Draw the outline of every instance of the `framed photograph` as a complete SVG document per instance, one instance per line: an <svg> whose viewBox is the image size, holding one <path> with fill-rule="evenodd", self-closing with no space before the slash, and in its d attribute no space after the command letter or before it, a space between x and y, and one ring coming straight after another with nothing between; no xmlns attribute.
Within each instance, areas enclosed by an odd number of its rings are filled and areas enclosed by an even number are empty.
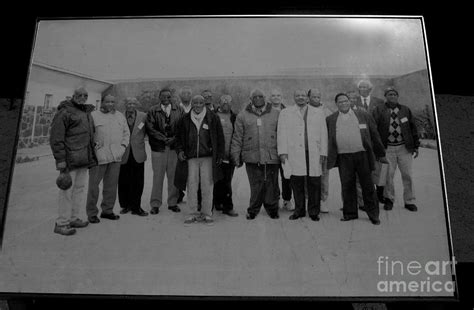
<svg viewBox="0 0 474 310"><path fill-rule="evenodd" d="M3 239L0 254L0 293L5 296L20 294L48 294L159 297L338 298L383 300L393 298L455 299L457 295L455 269L438 126L427 39L422 16L356 16L271 15L265 16L173 16L97 19L42 19L38 21L18 135L18 141L8 203L4 211ZM227 188L201 169L196 180L201 183L202 201L200 210L190 175L193 164L188 153L181 159L175 136L192 137L178 124L158 139L152 129L158 116L168 122L179 109L193 127L199 119L192 105L202 100L208 112L221 120L229 157L216 164L232 166ZM325 139L313 141L313 127L306 126L307 145L318 145L318 157L307 156L307 166L319 166L305 178L296 179L296 162L306 163L304 155L280 170L281 154L292 154L296 146L290 137L285 153L280 143L280 123L285 110L297 111L300 101L324 116L316 123ZM128 132L127 140L107 149L113 158L105 163L98 152L109 143L106 127L111 118L117 118ZM184 158L188 168L187 191L175 187L175 170ZM78 140L88 138L93 148L76 174L74 155L87 146ZM352 120L360 119L355 131L342 123L341 96L346 100ZM365 154L352 168L349 178L341 154ZM236 119L229 128L220 114L226 102ZM65 191L58 188L68 182L57 177L67 169L73 186ZM213 144L198 150L213 165ZM135 189L141 177L137 204L125 205ZM123 168L130 163L122 158L126 151L140 167ZM241 135L242 148L234 149L236 131ZM261 98L268 110L255 108L254 100ZM80 101L88 107L76 113L73 106ZM376 178L373 174L382 158L386 161ZM288 131L300 126L286 117ZM277 116L270 127L264 114ZM218 203L216 196L223 196L231 202ZM373 149L364 144L366 136L374 145ZM182 203L172 199L182 191ZM257 114L255 122L244 113ZM139 160L138 147L142 147L143 160ZM141 142L132 143L142 131ZM332 153L337 164L329 165ZM76 123L77 132L67 132ZM193 217L197 209L204 217ZM335 132L329 127L333 116ZM201 182L210 177L209 187ZM284 186L283 175L290 175ZM258 141L256 149L249 140ZM357 195L356 184L362 185Z"/></svg>

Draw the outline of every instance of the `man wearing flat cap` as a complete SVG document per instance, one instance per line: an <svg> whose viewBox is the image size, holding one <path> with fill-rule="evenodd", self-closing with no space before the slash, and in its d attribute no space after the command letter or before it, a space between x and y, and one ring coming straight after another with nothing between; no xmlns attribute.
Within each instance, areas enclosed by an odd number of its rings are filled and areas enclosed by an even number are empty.
<svg viewBox="0 0 474 310"><path fill-rule="evenodd" d="M56 162L56 169L63 174L69 173L72 181L72 186L66 190L60 189L58 203L58 217L55 224L54 232L63 235L72 235L76 232L75 228L81 228L87 226L89 222L79 219L79 215L84 197L84 190L86 185L88 168L98 165L94 149L94 124L90 113L94 110L94 105L86 104L88 97L88 92L83 88L79 88L74 91L74 95L69 99L61 102L51 124L50 144L54 158Z"/></svg>
<svg viewBox="0 0 474 310"><path fill-rule="evenodd" d="M388 87L384 93L386 100L385 104L379 106L374 110L372 114L375 120L383 144L386 149L387 158L389 162L389 170L386 187L384 191L384 198L385 202L384 207L385 210L392 210L394 203L394 185L393 181L395 172L398 166L401 173L403 188L403 196L405 208L413 212L418 210L415 201L414 187L412 177L412 166L413 158L417 158L418 154L418 148L420 144L414 117L410 109L406 106L399 103L399 95L397 90L393 87Z"/></svg>

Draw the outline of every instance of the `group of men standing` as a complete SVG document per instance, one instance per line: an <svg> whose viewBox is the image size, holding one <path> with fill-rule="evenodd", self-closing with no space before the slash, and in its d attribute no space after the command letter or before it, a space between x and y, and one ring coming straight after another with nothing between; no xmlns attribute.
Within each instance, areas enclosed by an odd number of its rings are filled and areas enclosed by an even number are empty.
<svg viewBox="0 0 474 310"><path fill-rule="evenodd" d="M235 168L245 164L250 187L250 200L246 218L252 221L259 213L262 205L271 219L278 219L280 192L278 176L281 175L283 206L290 210L292 193L295 201L294 210L289 219L294 220L308 215L314 221L320 221L320 213L328 212L327 200L330 168L338 167L342 190L343 212L342 222L358 218L358 208L364 210L373 224L379 224L379 202L384 203L384 209L390 210L394 203L393 176L398 165L402 174L405 206L409 211L416 211L413 183L411 177L412 155L418 156L419 141L413 117L409 108L398 103L398 91L389 87L385 92L385 101L371 96L372 85L367 79L358 83L358 94L340 93L334 97L338 110L333 114L321 101L321 93L318 89L294 90L294 105L286 107L282 102L282 92L277 89L272 90L268 101L262 90L254 89L250 95L250 101L237 116L231 110L231 96L223 95L214 107L212 103L212 92L207 90L193 97L191 87L182 88L178 98L167 88L160 90L158 103L146 113L136 110L140 103L134 98L126 98L124 114L115 110L115 98L110 95L105 96L98 111L87 105L87 91L82 88L76 90L71 100L61 103L52 124L50 141L57 168L61 173L69 173L72 179L72 187L59 192L59 213L54 232L65 235L75 234L75 229L99 222L97 203L100 182L103 186L100 218L115 220L120 218L113 211L118 190L121 215L130 212L142 217L149 214L140 207L144 184L145 138L147 134L151 150L153 182L150 204L150 214L158 214L163 203L162 196L165 174L168 188L167 205L172 212L180 212L179 203L187 190L187 205L189 213L185 220L185 225L200 222L213 225L213 210L219 210L230 216L239 216L233 209L231 184ZM88 221L83 221L78 217L88 169L89 175L86 209ZM390 165L386 186L374 187L380 175L382 162Z"/></svg>

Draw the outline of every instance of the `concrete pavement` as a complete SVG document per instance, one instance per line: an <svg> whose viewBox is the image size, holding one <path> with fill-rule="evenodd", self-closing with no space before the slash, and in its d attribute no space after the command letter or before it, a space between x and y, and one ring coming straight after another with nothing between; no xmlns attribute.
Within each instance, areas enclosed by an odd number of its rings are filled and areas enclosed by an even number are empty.
<svg viewBox="0 0 474 310"><path fill-rule="evenodd" d="M365 213L360 212L358 221L340 222L341 208L339 177L336 169L331 170L330 181L329 214L322 214L320 222L312 222L308 217L294 221L287 220L291 212L281 210L280 219L271 220L263 209L254 221L244 219L249 197L249 183L244 168L237 169L233 181L235 210L240 214L237 218L228 217L216 212L214 226L198 224L187 227L183 225L187 209L185 204L181 205L183 212L174 214L163 205L159 214L140 217L128 214L115 221L105 220L79 230L75 236L65 237L53 233L54 221L57 214L57 189L55 183L56 173L52 156L41 157L38 161L20 164L15 167L2 250L0 254L0 292L13 292L95 294L240 296L424 296L428 295L451 296L446 292L381 292L376 289L379 281L397 279L423 281L428 277L424 272L417 276L381 274L376 261L381 256L407 264L411 261L449 261L445 216L439 172L438 156L435 150L421 149L419 158L414 161L414 175L419 211L412 213L403 208L400 173L396 173L396 199L393 211L381 211L381 226L373 226ZM148 210L152 175L151 162L147 160L142 208ZM452 278L449 271L446 275L431 276L431 281L438 279L444 283ZM114 211L120 210L117 202Z"/></svg>

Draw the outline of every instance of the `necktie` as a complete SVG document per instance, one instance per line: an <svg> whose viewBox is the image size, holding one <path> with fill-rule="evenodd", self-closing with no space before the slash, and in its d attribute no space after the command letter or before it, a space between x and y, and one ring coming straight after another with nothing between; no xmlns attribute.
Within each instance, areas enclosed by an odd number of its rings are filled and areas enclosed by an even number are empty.
<svg viewBox="0 0 474 310"><path fill-rule="evenodd" d="M131 127L133 125L134 121L133 113L127 113L127 119L129 127Z"/></svg>
<svg viewBox="0 0 474 310"><path fill-rule="evenodd" d="M363 105L366 111L368 111L367 98L363 98L363 102L364 100Z"/></svg>

